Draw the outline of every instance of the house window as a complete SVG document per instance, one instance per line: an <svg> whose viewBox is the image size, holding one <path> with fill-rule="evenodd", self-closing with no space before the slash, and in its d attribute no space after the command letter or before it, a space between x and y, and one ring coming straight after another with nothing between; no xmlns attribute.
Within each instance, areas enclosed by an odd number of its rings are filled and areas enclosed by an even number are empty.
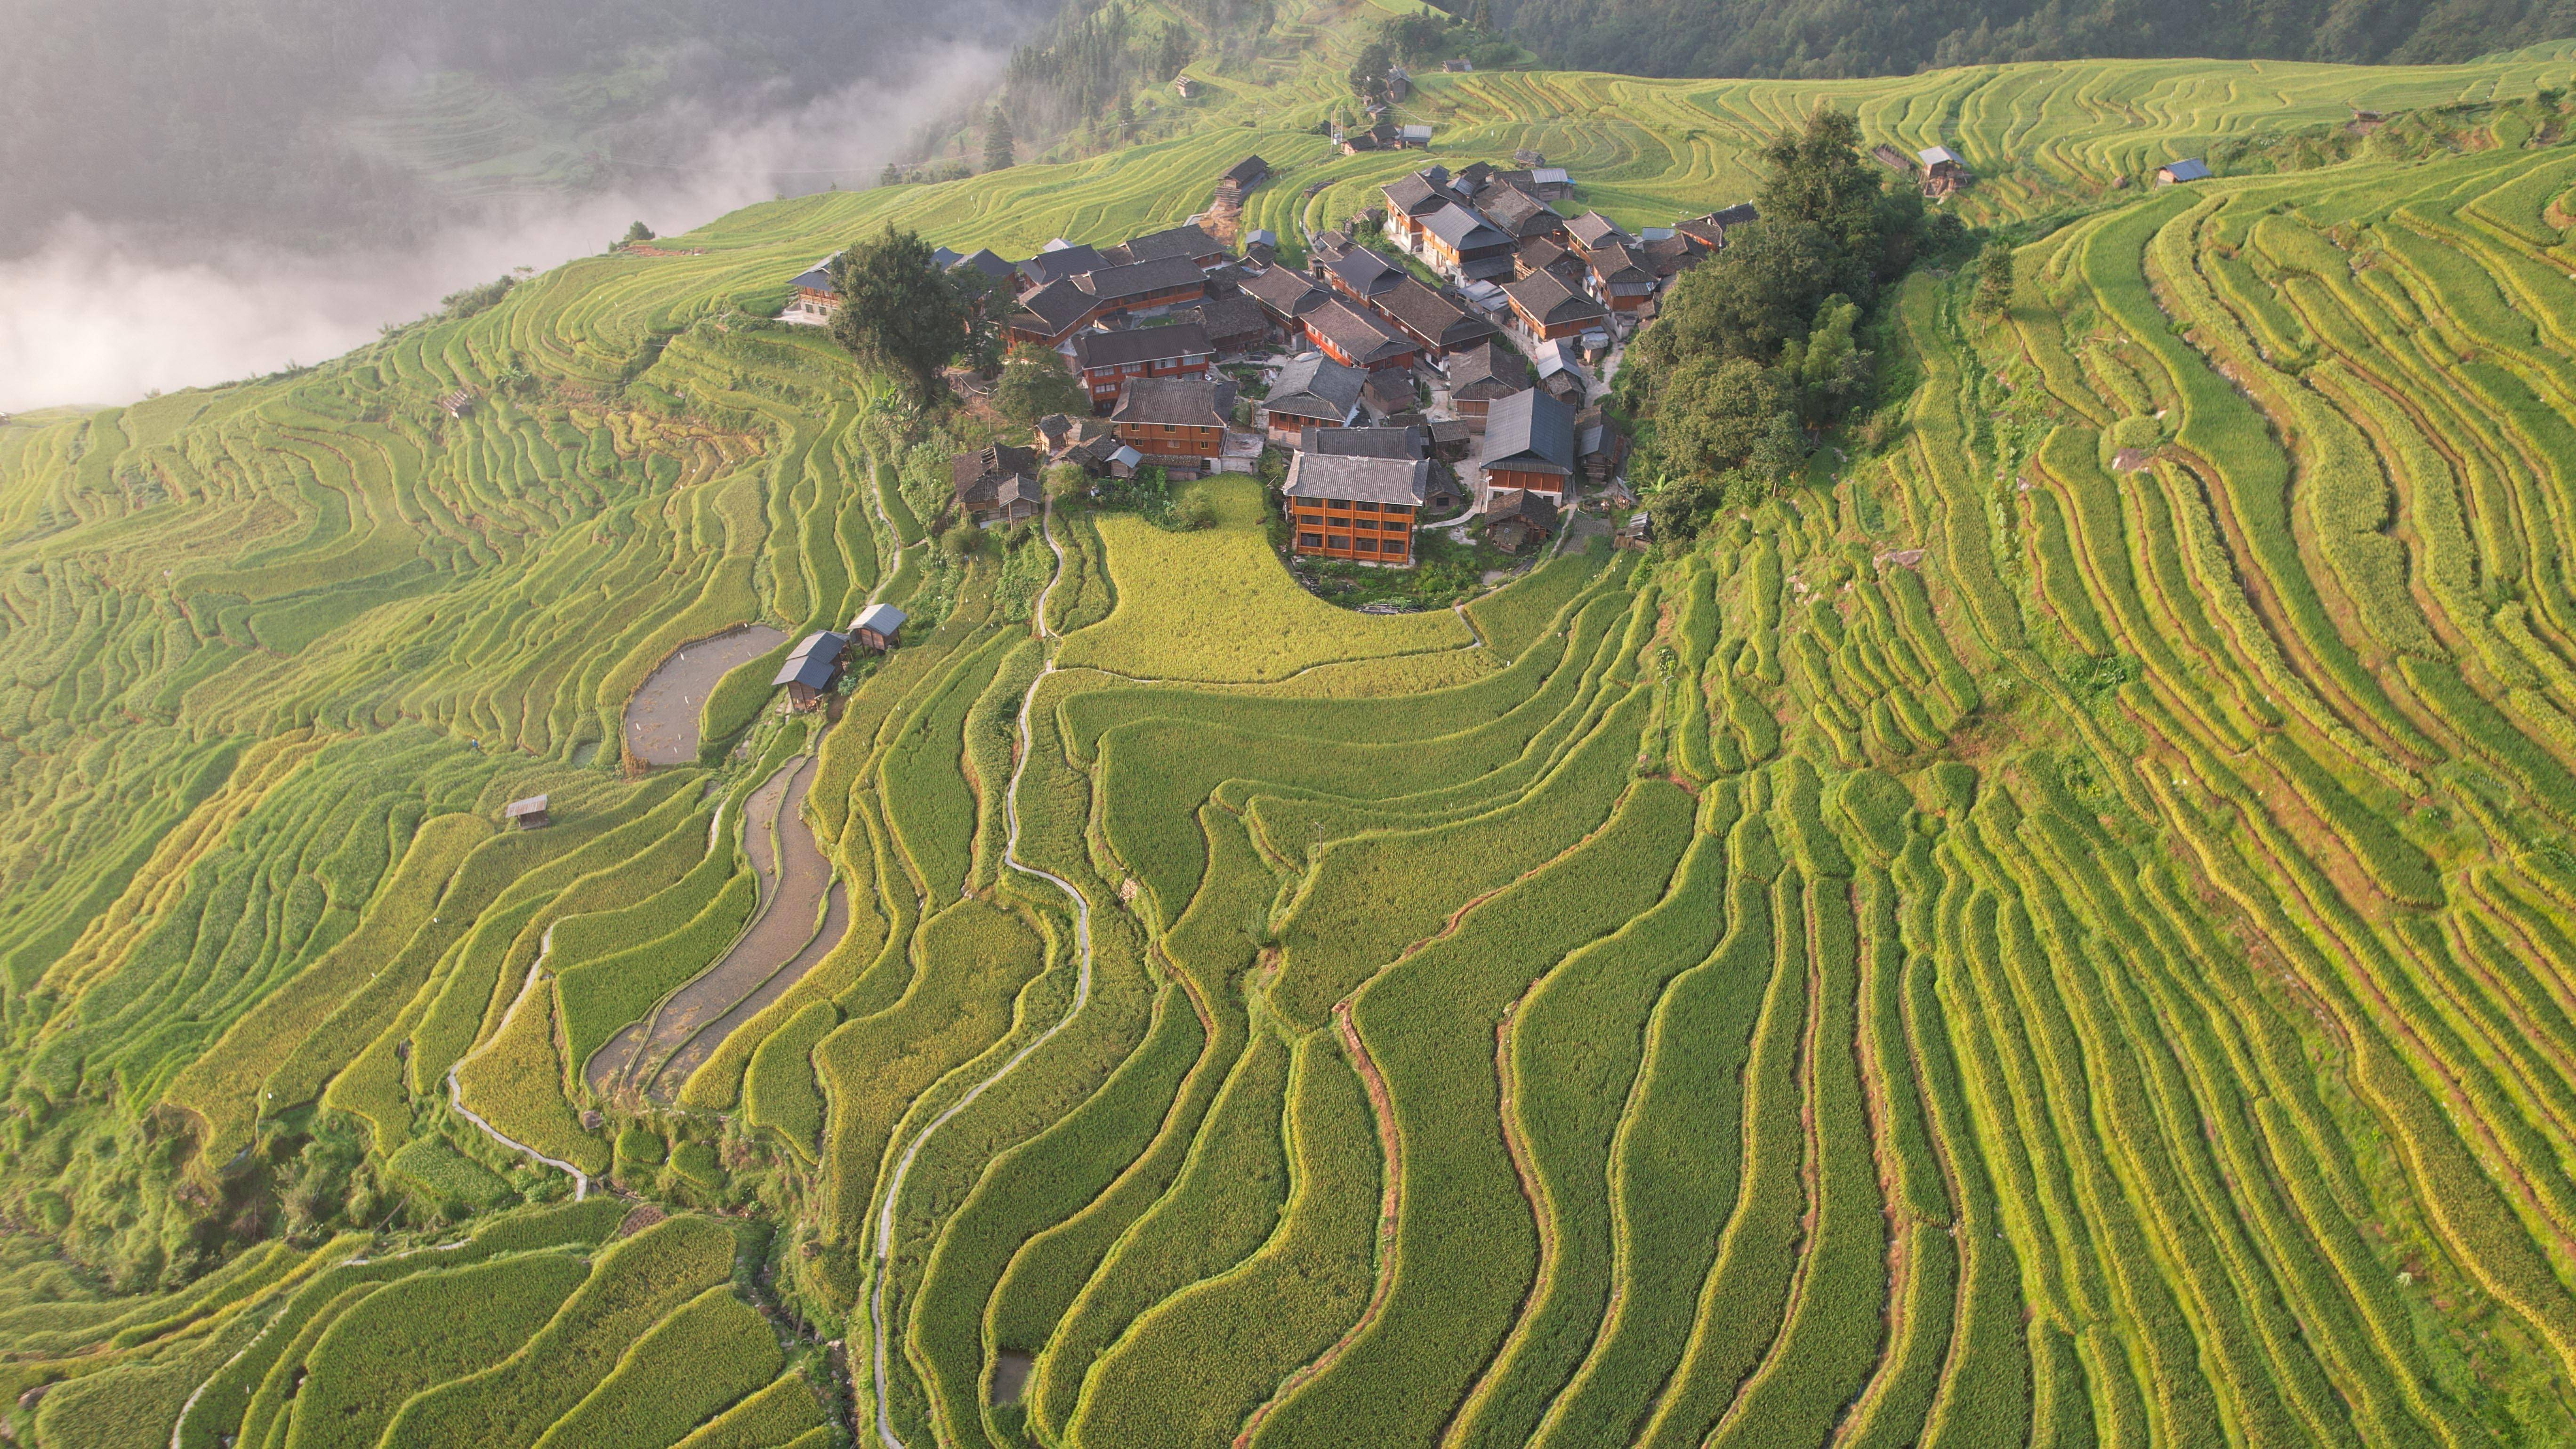
<svg viewBox="0 0 2576 1449"><path fill-rule="evenodd" d="M1359 501L1354 504L1355 509L1360 512L1369 513L1376 513L1379 509L1379 504L1369 501Z"/></svg>
<svg viewBox="0 0 2576 1449"><path fill-rule="evenodd" d="M1314 548L1323 546L1323 534L1312 532L1305 532L1300 534L1299 542L1301 547Z"/></svg>
<svg viewBox="0 0 2576 1449"><path fill-rule="evenodd" d="M1377 552L1379 543L1373 538L1361 538L1356 541L1356 550L1364 552Z"/></svg>
<svg viewBox="0 0 2576 1449"><path fill-rule="evenodd" d="M1351 546L1349 537L1342 535L1335 535L1330 538L1329 546L1336 549L1347 549Z"/></svg>

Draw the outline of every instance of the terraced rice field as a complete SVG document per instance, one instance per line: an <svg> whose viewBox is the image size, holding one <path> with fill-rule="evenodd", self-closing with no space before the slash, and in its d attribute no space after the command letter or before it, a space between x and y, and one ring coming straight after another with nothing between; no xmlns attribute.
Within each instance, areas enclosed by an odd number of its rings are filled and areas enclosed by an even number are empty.
<svg viewBox="0 0 2576 1449"><path fill-rule="evenodd" d="M1312 72L1224 100L1283 118L994 180L773 204L686 239L705 256L578 261L468 321L417 328L298 376L0 427L0 994L14 1114L0 1147L0 1398L21 1443L84 1445L1051 1445L2541 1444L2576 1440L2576 615L2564 556L2576 543L2576 151L2499 122L2455 153L2119 196L2085 189L2212 136L2562 82L2557 53L2403 73L2154 63L2020 67L1833 87L1881 138L1951 141L1991 176L1974 207L2079 212L2023 249L2009 312L1972 317L1965 280L1918 274L1893 300L1887 441L1683 549L1570 552L1454 614L1361 620L1298 592L1247 522L1193 534L1087 510L1048 519L1043 554L949 562L893 483L881 392L813 334L763 324L788 274L884 216L1007 248L1178 219L1248 146L1293 169L1255 201L1342 209L1390 159L1333 158L1286 127L1330 96ZM1479 145L1541 144L1632 220L1736 200L1746 146L1818 90L1511 73L1438 79L1421 104ZM376 1213L107 1284L61 1261L188 1241L222 1197L285 1181L308 1139L364 1161ZM770 709L777 648L881 595L916 618L823 717ZM696 666L650 755L627 732L684 647ZM543 790L551 825L502 830L501 805Z"/></svg>

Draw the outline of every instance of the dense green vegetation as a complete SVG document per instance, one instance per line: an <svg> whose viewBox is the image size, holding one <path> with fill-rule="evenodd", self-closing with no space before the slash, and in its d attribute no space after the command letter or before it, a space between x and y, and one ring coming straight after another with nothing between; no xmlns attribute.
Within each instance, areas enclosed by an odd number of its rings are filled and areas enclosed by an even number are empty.
<svg viewBox="0 0 2576 1449"><path fill-rule="evenodd" d="M2542 1444L2576 1437L2576 993L2576 605L2564 583L2576 400L2576 170L2558 50L2451 68L2036 66L1807 87L1488 72L1418 78L1450 163L1543 148L1616 220L1645 226L1756 194L1785 135L1817 204L1764 203L1836 266L1915 211L1801 133L1821 96L1852 115L1860 145L1954 143L1981 180L1942 205L1962 245L1818 271L1768 325L1713 262L1634 351L1635 389L1705 360L1773 375L1806 465L1693 503L1697 534L1617 552L1594 530L1455 610L1359 617L1302 592L1266 545L1253 482L1196 487L1210 524L1065 498L1040 528L969 547L947 508L944 456L1003 425L911 399L824 334L765 321L815 255L890 224L951 245L1113 239L1188 215L1246 148L1283 167L1246 221L1328 220L1417 158L1328 156L1318 135L1376 18L1290 10L1312 57L1208 64L1204 115L1114 157L753 208L645 255L585 260L296 377L0 425L0 1213L0 1415L35 1445L971 1445ZM774 708L770 637L843 622L872 599L912 615L807 715ZM1864 406L1789 394L1823 351L1873 354ZM2227 177L2151 192L2140 168L2234 135ZM2391 114L2349 147L2310 144L2358 104ZM1643 480L1697 487L1725 471L1665 455ZM502 807L542 792L549 823L510 829Z"/></svg>

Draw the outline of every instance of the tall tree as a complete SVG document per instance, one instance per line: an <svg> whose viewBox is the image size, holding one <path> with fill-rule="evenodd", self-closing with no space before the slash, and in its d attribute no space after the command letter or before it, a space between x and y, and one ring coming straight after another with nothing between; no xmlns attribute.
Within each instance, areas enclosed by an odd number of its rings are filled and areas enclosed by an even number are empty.
<svg viewBox="0 0 2576 1449"><path fill-rule="evenodd" d="M2008 309L2015 281L2015 258L2010 244L1998 239L1988 242L1978 257L1978 278L1972 305L1972 311L1985 316L2000 316Z"/></svg>
<svg viewBox="0 0 2576 1449"><path fill-rule="evenodd" d="M991 108L985 128L983 168L987 173L1012 167L1015 163L1013 134L1008 117L997 103Z"/></svg>
<svg viewBox="0 0 2576 1449"><path fill-rule="evenodd" d="M915 232L895 230L890 222L879 236L858 241L842 251L831 264L831 276L840 304L832 322L832 336L864 364L896 375L925 407L938 397L941 367L966 343L966 306L949 279L932 267L932 247Z"/></svg>

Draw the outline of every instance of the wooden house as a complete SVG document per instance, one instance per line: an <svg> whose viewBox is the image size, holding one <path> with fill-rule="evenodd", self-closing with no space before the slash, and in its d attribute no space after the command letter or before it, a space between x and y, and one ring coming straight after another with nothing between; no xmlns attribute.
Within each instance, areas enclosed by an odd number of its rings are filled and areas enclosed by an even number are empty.
<svg viewBox="0 0 2576 1449"><path fill-rule="evenodd" d="M1208 293L1204 269L1186 256L1169 256L1100 269L1074 279L1075 284L1093 297L1098 318L1151 315L1202 301Z"/></svg>
<svg viewBox="0 0 2576 1449"><path fill-rule="evenodd" d="M1182 74L1174 79L1172 86L1177 96L1184 101L1192 99L1202 92L1203 86L1196 78Z"/></svg>
<svg viewBox="0 0 2576 1449"><path fill-rule="evenodd" d="M823 630L810 634L796 646L773 679L773 686L785 687L789 709L802 713L820 707L841 673L842 663L849 642L847 637L835 631Z"/></svg>
<svg viewBox="0 0 2576 1449"><path fill-rule="evenodd" d="M1366 371L1409 367L1418 353L1417 345L1391 327L1373 311L1353 305L1349 300L1334 299L1307 313L1302 320L1305 332L1315 346L1336 361ZM1399 271L1397 280L1406 280Z"/></svg>
<svg viewBox="0 0 2576 1449"><path fill-rule="evenodd" d="M780 320L816 325L826 324L841 304L830 274L831 266L840 254L836 253L821 260L792 279L789 303Z"/></svg>
<svg viewBox="0 0 2576 1449"><path fill-rule="evenodd" d="M955 503L963 514L977 524L998 521L1007 525L1035 517L1043 508L1044 498L1036 454L1029 448L997 443L975 452L961 454L952 459L952 475Z"/></svg>
<svg viewBox="0 0 2576 1449"><path fill-rule="evenodd" d="M1543 271L1507 284L1504 289L1520 322L1533 338L1547 340L1575 337L1606 324L1608 309L1601 303L1567 286L1553 272Z"/></svg>
<svg viewBox="0 0 2576 1449"><path fill-rule="evenodd" d="M1515 187L1541 200L1550 202L1573 199L1575 193L1575 184L1567 168L1540 165L1530 169L1527 180L1515 183Z"/></svg>
<svg viewBox="0 0 2576 1449"><path fill-rule="evenodd" d="M550 823L548 794L539 794L510 802L504 807L503 816L506 823L520 830L529 830L542 827Z"/></svg>
<svg viewBox="0 0 2576 1449"><path fill-rule="evenodd" d="M2155 178L2155 184L2160 187L2194 182L2210 179L2213 174L2202 160L2195 158L2174 161L2158 169Z"/></svg>
<svg viewBox="0 0 2576 1449"><path fill-rule="evenodd" d="M1007 319L1006 329L1012 342L1032 344L1051 349L1064 345L1072 336L1088 326L1102 313L1101 301L1072 278L1058 279L1021 296L1019 309Z"/></svg>
<svg viewBox="0 0 2576 1449"><path fill-rule="evenodd" d="M1435 166L1398 178L1380 187L1386 202L1386 232L1390 240L1411 250L1419 246L1422 228L1429 218L1449 206L1460 204L1464 198L1448 184L1446 169Z"/></svg>
<svg viewBox="0 0 2576 1449"><path fill-rule="evenodd" d="M1474 69L1473 61L1465 58L1452 58L1441 61L1441 68L1444 73L1457 74L1472 73Z"/></svg>
<svg viewBox="0 0 2576 1449"><path fill-rule="evenodd" d="M1961 158L1947 146L1933 146L1917 153L1923 172L1922 188L1926 195L1937 197L1946 195L1966 185L1973 178Z"/></svg>
<svg viewBox="0 0 2576 1449"><path fill-rule="evenodd" d="M1287 363L1256 407L1256 424L1269 442L1296 447L1314 429L1346 428L1356 416L1367 373L1315 351Z"/></svg>
<svg viewBox="0 0 2576 1449"><path fill-rule="evenodd" d="M1643 307L1656 291L1660 281L1652 265L1627 244L1610 243L1592 249L1587 256L1587 292L1616 314L1634 313Z"/></svg>
<svg viewBox="0 0 2576 1449"><path fill-rule="evenodd" d="M1270 334L1269 319L1262 306L1253 298L1238 292L1208 301L1185 315L1185 320L1204 330L1214 355L1219 358L1237 357L1264 347Z"/></svg>
<svg viewBox="0 0 2576 1449"><path fill-rule="evenodd" d="M1079 277L1111 264L1099 250L1086 244L1055 243L1016 266L1019 276L1018 288L1024 294L1058 281Z"/></svg>
<svg viewBox="0 0 2576 1449"><path fill-rule="evenodd" d="M1219 199L1239 206L1246 195L1269 178L1270 169L1265 159L1256 154L1245 158L1223 174L1217 183L1216 194Z"/></svg>
<svg viewBox="0 0 2576 1449"><path fill-rule="evenodd" d="M1486 188L1477 198L1477 209L1497 228L1517 242L1539 237L1562 235L1566 219L1545 201L1515 186L1495 185Z"/></svg>
<svg viewBox="0 0 2576 1449"><path fill-rule="evenodd" d="M1377 312L1433 360L1444 358L1452 351L1481 343L1496 335L1494 326L1469 314L1442 295L1409 276L1377 298Z"/></svg>
<svg viewBox="0 0 2576 1449"><path fill-rule="evenodd" d="M1573 249L1588 257L1592 251L1605 246L1626 244L1634 241L1624 230L1596 211L1587 213L1568 222L1565 231Z"/></svg>
<svg viewBox="0 0 2576 1449"><path fill-rule="evenodd" d="M1297 444L1300 451L1330 456L1372 457L1410 460L1428 456L1426 427L1415 426L1359 426L1335 428L1308 427Z"/></svg>
<svg viewBox="0 0 2576 1449"><path fill-rule="evenodd" d="M1711 251L1722 250L1726 243L1726 232L1731 228L1749 224L1759 218L1757 208L1751 203L1740 204L1676 223L1676 231Z"/></svg>
<svg viewBox="0 0 2576 1449"><path fill-rule="evenodd" d="M1096 411L1107 412L1132 382L1138 378L1205 377L1214 360L1215 349L1204 327L1194 322L1117 331L1088 330L1073 336L1074 365L1090 393Z"/></svg>
<svg viewBox="0 0 2576 1449"><path fill-rule="evenodd" d="M1369 248L1354 246L1341 249L1318 261L1319 277L1343 296L1359 302L1368 302L1395 285L1407 275L1403 268Z"/></svg>
<svg viewBox="0 0 2576 1449"><path fill-rule="evenodd" d="M1453 204L1426 218L1419 233L1422 258L1437 270L1459 280L1490 280L1512 275L1515 239L1464 205Z"/></svg>
<svg viewBox="0 0 2576 1449"><path fill-rule="evenodd" d="M1560 516L1555 495L1518 488L1491 489L1481 515L1486 541L1505 553L1514 554L1536 543L1542 543L1556 531Z"/></svg>
<svg viewBox="0 0 2576 1449"><path fill-rule="evenodd" d="M1527 368L1521 356L1490 340L1451 356L1447 364L1452 410L1472 428L1484 427L1492 403L1526 390L1530 385Z"/></svg>
<svg viewBox="0 0 2576 1449"><path fill-rule="evenodd" d="M889 604L873 603L863 610L852 623L850 637L857 646L881 653L896 646L901 628L908 618L905 612Z"/></svg>
<svg viewBox="0 0 2576 1449"><path fill-rule="evenodd" d="M1395 128L1394 142L1396 146L1411 149L1424 149L1430 146L1434 133L1434 128L1426 124L1407 124Z"/></svg>
<svg viewBox="0 0 2576 1449"><path fill-rule="evenodd" d="M1275 336L1283 339L1303 337L1303 316L1330 300L1330 294L1287 266L1274 266L1244 280L1240 292L1260 307Z"/></svg>
<svg viewBox="0 0 2576 1449"><path fill-rule="evenodd" d="M1222 266L1229 258L1225 245L1199 225L1192 223L1132 238L1122 247L1130 262L1139 263L1158 261L1173 257L1185 258L1204 271Z"/></svg>
<svg viewBox="0 0 2576 1449"><path fill-rule="evenodd" d="M1573 470L1576 440L1574 407L1535 388L1494 402L1489 411L1483 451L1476 465L1488 491L1510 488L1524 489L1560 498L1566 493Z"/></svg>
<svg viewBox="0 0 2576 1449"><path fill-rule="evenodd" d="M1139 378L1128 384L1110 418L1122 442L1135 448L1148 462L1180 467L1200 467L1221 455L1234 399L1231 384L1204 378L1175 377Z"/></svg>
<svg viewBox="0 0 2576 1449"><path fill-rule="evenodd" d="M1327 557L1406 566L1414 560L1414 525L1428 497L1431 469L1428 460L1300 451L1291 461L1281 495L1290 518L1292 552L1302 557Z"/></svg>

